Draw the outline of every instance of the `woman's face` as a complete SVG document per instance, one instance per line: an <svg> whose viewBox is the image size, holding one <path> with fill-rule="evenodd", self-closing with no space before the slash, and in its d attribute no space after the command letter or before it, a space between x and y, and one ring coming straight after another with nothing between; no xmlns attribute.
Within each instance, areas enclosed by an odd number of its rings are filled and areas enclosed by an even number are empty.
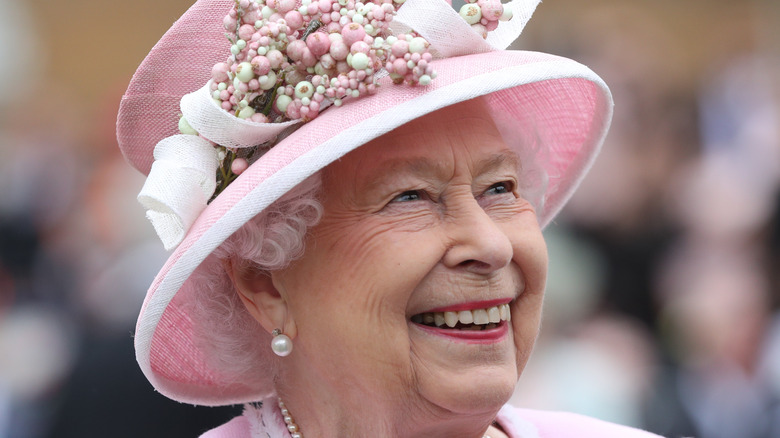
<svg viewBox="0 0 780 438"><path fill-rule="evenodd" d="M304 256L289 267L272 275L273 282L288 304L288 314L297 328L294 353L281 363L288 373L299 370L316 384L331 388L341 398L371 396L372 406L397 403L405 409L426 409L430 412L469 413L493 411L507 401L537 337L547 265L546 249L533 207L517 192L523 175L518 157L506 146L480 101L468 101L412 122L352 152L325 170L323 181L324 218L309 232ZM468 324L470 316L480 321L501 319L503 303L511 309L511 322ZM455 314L460 318L454 328L447 326ZM437 327L443 316L447 322Z"/></svg>

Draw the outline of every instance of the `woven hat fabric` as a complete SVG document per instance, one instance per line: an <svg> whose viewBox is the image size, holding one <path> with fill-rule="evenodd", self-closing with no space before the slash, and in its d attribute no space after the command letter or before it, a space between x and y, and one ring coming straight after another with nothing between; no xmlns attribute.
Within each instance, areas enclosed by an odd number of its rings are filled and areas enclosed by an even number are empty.
<svg viewBox="0 0 780 438"><path fill-rule="evenodd" d="M209 365L209 352L200 348L193 329L195 323L186 310L199 285L190 280L192 273L213 261L207 257L236 230L306 178L356 148L408 122L435 110L484 95L493 116L511 131L533 130L544 157L541 161L549 178L543 207L539 213L540 222L545 226L565 203L591 165L606 135L612 115L612 100L608 88L600 78L587 67L566 58L535 52L493 50L432 61L438 76L429 86L392 85L389 76L382 79L376 95L347 101L341 107L325 110L313 121L302 125L255 162L201 213L155 279L148 292L139 317L135 338L137 359L148 380L164 395L183 402L205 405L219 405L249 402L262 398L270 388L226 383L236 380ZM221 20L233 4L232 0L201 0L188 10L155 47L139 69L122 101L118 123L118 137L124 154L135 167L145 173L151 168L155 143L177 133L180 97L201 88L208 79L211 66L227 55ZM510 147L523 148L522 141L508 141Z"/></svg>

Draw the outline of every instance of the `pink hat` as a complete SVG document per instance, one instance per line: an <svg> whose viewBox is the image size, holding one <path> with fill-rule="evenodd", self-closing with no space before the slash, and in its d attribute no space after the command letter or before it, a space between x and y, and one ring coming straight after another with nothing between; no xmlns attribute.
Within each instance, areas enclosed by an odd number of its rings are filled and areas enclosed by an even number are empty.
<svg viewBox="0 0 780 438"><path fill-rule="evenodd" d="M549 180L539 217L543 227L561 209L593 162L607 132L612 116L612 97L605 83L587 67L568 59L542 53L502 50L517 37L540 0L515 0L503 6L513 9L514 17L501 25L485 39L471 28L445 0L406 0L392 25L413 29L430 43L436 58L429 63L437 75L429 85L394 85L390 77L380 78L377 93L345 101L341 107L328 109L281 140L205 206L214 186L196 179L190 191L173 195L179 206L197 198L204 208L183 213L181 240L151 285L140 313L135 338L137 359L148 380L164 395L183 402L205 405L221 405L256 401L268 392L268 388L223 383L231 380L222 370L211 368L207 359L212 352L203 350L194 338L193 327L197 324L187 312L187 305L198 285L189 280L196 270L203 269L208 256L239 228L303 180L358 147L414 119L447 106L484 95L495 118L535 132ZM208 83L214 65L225 60L231 50L222 21L237 2L233 0L199 0L168 30L140 66L122 100L117 125L119 144L127 160L146 175L165 158L155 146L183 137L208 140L205 144L259 143L269 136L260 132L270 124L254 123L231 116L230 129L213 121L229 114L214 104ZM179 136L179 118L182 113L201 136ZM173 161L185 161L185 169L193 158L173 152ZM177 172L190 172L165 168L175 187Z"/></svg>

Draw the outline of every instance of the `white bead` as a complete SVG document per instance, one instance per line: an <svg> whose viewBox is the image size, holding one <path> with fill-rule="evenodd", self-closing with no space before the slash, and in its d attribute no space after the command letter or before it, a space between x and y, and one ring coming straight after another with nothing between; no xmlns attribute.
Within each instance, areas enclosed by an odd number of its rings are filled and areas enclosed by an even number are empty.
<svg viewBox="0 0 780 438"><path fill-rule="evenodd" d="M295 87L295 97L300 98L311 98L314 92L314 86L308 81L300 81Z"/></svg>
<svg viewBox="0 0 780 438"><path fill-rule="evenodd" d="M512 19L513 17L513 12L511 8L511 5L505 4L503 7L503 11L502 16L498 19L501 21L508 21Z"/></svg>
<svg viewBox="0 0 780 438"><path fill-rule="evenodd" d="M277 78L276 73L272 70L266 75L262 76L258 78L260 85L261 89L268 90L276 86Z"/></svg>
<svg viewBox="0 0 780 438"><path fill-rule="evenodd" d="M275 336L272 340L271 347L275 354L281 357L287 356L292 352L293 346L291 339L287 335L282 334Z"/></svg>
<svg viewBox="0 0 780 438"><path fill-rule="evenodd" d="M292 97L282 94L277 97L276 104L278 110L283 113L286 112L287 108L292 101Z"/></svg>
<svg viewBox="0 0 780 438"><path fill-rule="evenodd" d="M415 37L410 41L409 46L409 53L420 53L424 52L428 45L428 42L423 38L419 37Z"/></svg>
<svg viewBox="0 0 780 438"><path fill-rule="evenodd" d="M481 10L479 6L475 4L471 3L467 3L462 6L459 12L460 16L469 24L473 24L477 23L481 20L482 16Z"/></svg>
<svg viewBox="0 0 780 438"><path fill-rule="evenodd" d="M356 70L362 70L368 67L370 61L367 55L361 52L357 52L348 60L348 64L352 66Z"/></svg>

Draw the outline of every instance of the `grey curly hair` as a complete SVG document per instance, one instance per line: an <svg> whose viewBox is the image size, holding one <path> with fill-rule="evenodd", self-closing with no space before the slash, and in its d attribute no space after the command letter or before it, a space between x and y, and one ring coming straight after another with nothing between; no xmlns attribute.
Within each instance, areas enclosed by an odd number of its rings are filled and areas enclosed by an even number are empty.
<svg viewBox="0 0 780 438"><path fill-rule="evenodd" d="M270 388L268 380L272 373L258 371L274 367L274 361L269 349L270 336L248 312L241 301L225 268L225 261L247 265L269 272L282 269L303 253L305 236L308 228L315 225L322 215L322 206L318 199L322 179L318 173L304 181L245 224L212 253L204 263L204 269L197 270L192 279L200 284L190 311L192 318L198 322L195 335L199 348L212 352L210 366L221 371L232 379L228 384L237 383L266 388Z"/></svg>

